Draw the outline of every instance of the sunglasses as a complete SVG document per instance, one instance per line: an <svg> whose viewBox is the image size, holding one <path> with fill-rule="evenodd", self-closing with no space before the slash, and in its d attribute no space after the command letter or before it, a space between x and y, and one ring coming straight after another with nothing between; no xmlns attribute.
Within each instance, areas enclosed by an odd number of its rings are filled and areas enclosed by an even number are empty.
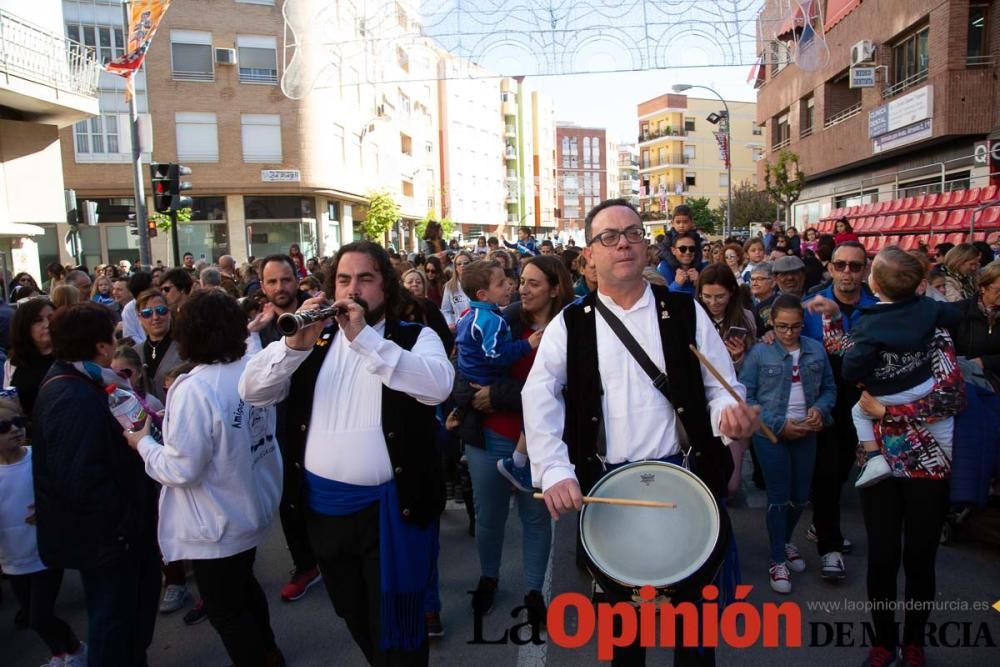
<svg viewBox="0 0 1000 667"><path fill-rule="evenodd" d="M832 265L837 272L844 272L848 269L853 273L861 273L865 266L865 263L861 262L833 261Z"/></svg>
<svg viewBox="0 0 1000 667"><path fill-rule="evenodd" d="M684 254L693 253L695 252L695 246L675 246L676 250L680 253Z"/></svg>
<svg viewBox="0 0 1000 667"><path fill-rule="evenodd" d="M158 316L165 317L169 312L169 308L164 305L159 305L153 308L145 308L139 311L139 315L144 319L149 319L153 317L154 313Z"/></svg>
<svg viewBox="0 0 1000 667"><path fill-rule="evenodd" d="M27 421L24 417L18 416L8 420L0 421L0 434L6 434L11 431L12 428L22 429L26 425Z"/></svg>

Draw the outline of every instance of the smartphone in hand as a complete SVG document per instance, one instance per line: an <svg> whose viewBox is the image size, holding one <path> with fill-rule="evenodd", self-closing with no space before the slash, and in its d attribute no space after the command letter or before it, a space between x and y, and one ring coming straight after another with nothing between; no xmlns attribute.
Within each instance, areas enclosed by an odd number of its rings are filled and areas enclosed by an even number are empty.
<svg viewBox="0 0 1000 667"><path fill-rule="evenodd" d="M741 340L745 339L748 334L748 328L736 326L731 326L726 333L724 337L724 340L736 339Z"/></svg>

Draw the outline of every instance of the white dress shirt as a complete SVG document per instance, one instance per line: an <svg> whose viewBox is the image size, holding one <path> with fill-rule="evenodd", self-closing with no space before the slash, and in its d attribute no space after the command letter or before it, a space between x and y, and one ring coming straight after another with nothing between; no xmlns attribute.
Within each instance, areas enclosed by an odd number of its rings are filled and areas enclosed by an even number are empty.
<svg viewBox="0 0 1000 667"><path fill-rule="evenodd" d="M380 485L392 478L392 469L382 429L382 386L405 393L424 405L438 405L447 399L453 387L454 371L439 337L432 329L424 327L410 352L383 337L384 321L374 327L366 326L353 342L340 333L334 337L318 375L313 395L313 409L306 443L305 466L307 471L327 479L364 486ZM297 351L290 348L280 339L252 357L240 380L240 395L253 405L273 405L287 397L292 375L312 350Z"/></svg>
<svg viewBox="0 0 1000 667"><path fill-rule="evenodd" d="M603 392L601 400L609 463L663 458L680 452L675 411L599 314L595 312L598 362ZM565 406L562 390L567 380L567 334L564 318L562 312L547 325L535 360L522 392L524 423L533 479L544 491L561 480L574 477L574 466L570 463L567 446L562 440L565 418ZM598 290L597 296L625 325L658 368L666 370L654 295L647 283L646 290L634 306L626 311ZM738 382L729 353L704 309L696 304L696 346L743 397L746 389ZM702 366L707 405L714 434L718 436L722 409L737 404L720 383Z"/></svg>

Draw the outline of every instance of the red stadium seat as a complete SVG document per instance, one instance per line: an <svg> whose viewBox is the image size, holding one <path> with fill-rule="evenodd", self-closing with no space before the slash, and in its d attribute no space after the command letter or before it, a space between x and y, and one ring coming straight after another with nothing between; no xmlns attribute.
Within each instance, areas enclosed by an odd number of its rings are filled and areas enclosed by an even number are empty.
<svg viewBox="0 0 1000 667"><path fill-rule="evenodd" d="M888 202L889 206L888 209L884 209L891 213L895 213L901 211L905 200L900 199L896 199Z"/></svg>
<svg viewBox="0 0 1000 667"><path fill-rule="evenodd" d="M940 195L936 193L932 194L927 194L923 206L925 210L934 209L937 203L940 198Z"/></svg>
<svg viewBox="0 0 1000 667"><path fill-rule="evenodd" d="M975 228L992 229L1000 228L1000 205L981 210L976 216L975 223Z"/></svg>
<svg viewBox="0 0 1000 667"><path fill-rule="evenodd" d="M995 200L1000 196L999 189L997 185L992 185L980 188L978 203L983 203Z"/></svg>
<svg viewBox="0 0 1000 667"><path fill-rule="evenodd" d="M964 242L966 234L965 232L955 232L947 235L946 242L951 243L957 245Z"/></svg>
<svg viewBox="0 0 1000 667"><path fill-rule="evenodd" d="M939 231L945 228L949 212L947 211L934 211L926 213L931 217L929 223L929 230L932 232Z"/></svg>
<svg viewBox="0 0 1000 667"><path fill-rule="evenodd" d="M973 241L981 241L986 242L987 232L983 231L976 231L973 235Z"/></svg>
<svg viewBox="0 0 1000 667"><path fill-rule="evenodd" d="M973 206L979 202L981 188L971 188L963 191L959 191L960 195L959 204L961 206Z"/></svg>
<svg viewBox="0 0 1000 667"><path fill-rule="evenodd" d="M925 196L921 195L919 196L909 197L903 200L903 204L900 211L911 212L919 209L923 204Z"/></svg>
<svg viewBox="0 0 1000 667"><path fill-rule="evenodd" d="M948 212L948 218L943 228L948 231L953 231L960 230L964 227L967 227L967 210L961 209L955 209Z"/></svg>
<svg viewBox="0 0 1000 667"><path fill-rule="evenodd" d="M931 224L933 213L927 212L915 212L910 215L910 220L905 230L911 232L926 232L931 228Z"/></svg>

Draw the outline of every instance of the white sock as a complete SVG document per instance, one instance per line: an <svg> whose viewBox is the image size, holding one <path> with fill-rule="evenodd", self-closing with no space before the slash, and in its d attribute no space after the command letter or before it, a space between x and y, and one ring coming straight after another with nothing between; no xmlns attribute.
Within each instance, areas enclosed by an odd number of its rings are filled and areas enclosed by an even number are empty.
<svg viewBox="0 0 1000 667"><path fill-rule="evenodd" d="M528 457L527 455L515 450L512 456L515 467L524 467L528 461Z"/></svg>

